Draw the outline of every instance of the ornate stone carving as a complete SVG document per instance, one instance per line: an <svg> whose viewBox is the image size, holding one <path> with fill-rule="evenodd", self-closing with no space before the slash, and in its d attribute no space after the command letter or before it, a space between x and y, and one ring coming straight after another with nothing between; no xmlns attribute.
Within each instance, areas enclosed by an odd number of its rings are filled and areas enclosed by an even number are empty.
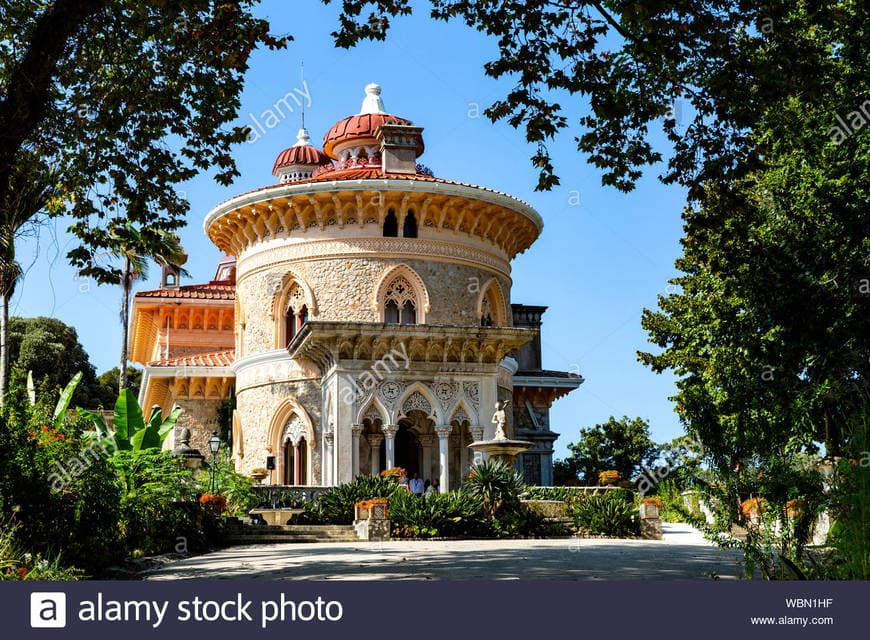
<svg viewBox="0 0 870 640"><path fill-rule="evenodd" d="M415 391L404 401L402 408L402 413L406 415L413 410L420 410L428 416L433 414L433 409L429 401L419 392L419 391Z"/></svg>
<svg viewBox="0 0 870 640"><path fill-rule="evenodd" d="M379 388L379 392L382 398L391 406L398 400L405 386L402 383L395 381L384 381Z"/></svg>
<svg viewBox="0 0 870 640"><path fill-rule="evenodd" d="M435 382L431 387L435 396L436 396L444 408L448 407L450 403L456 395L457 385L450 382Z"/></svg>
<svg viewBox="0 0 870 640"><path fill-rule="evenodd" d="M238 268L240 283L262 269L297 261L327 257L349 257L367 254L378 255L386 254L449 258L486 266L496 270L506 276L510 273L509 263L502 257L487 251L483 248L441 241L404 238L349 238L341 240L323 239L266 249L249 254L241 259ZM298 224L294 224L294 229L298 228Z"/></svg>
<svg viewBox="0 0 870 640"><path fill-rule="evenodd" d="M435 431L439 439L444 439L449 438L453 427L450 425L439 425L435 427Z"/></svg>
<svg viewBox="0 0 870 640"><path fill-rule="evenodd" d="M286 313L288 309L292 308L297 314L305 302L305 294L302 288L295 281L288 292L284 310L282 310Z"/></svg>
<svg viewBox="0 0 870 640"><path fill-rule="evenodd" d="M293 446L298 445L302 437L305 437L305 427L300 417L295 413L290 419L285 427L282 438L282 442L290 441Z"/></svg>
<svg viewBox="0 0 870 640"><path fill-rule="evenodd" d="M460 426L464 422L470 420L468 415L462 407L460 407L454 412L452 420L457 422Z"/></svg>
<svg viewBox="0 0 870 640"><path fill-rule="evenodd" d="M373 424L377 420L384 420L381 414L375 406L370 406L364 415L364 419L370 420Z"/></svg>
<svg viewBox="0 0 870 640"><path fill-rule="evenodd" d="M410 283L401 275L391 281L386 290L385 298L385 302L395 302L400 310L406 302L410 301L416 309L417 301L414 289Z"/></svg>
<svg viewBox="0 0 870 640"><path fill-rule="evenodd" d="M476 407L479 406L479 384L476 382L463 382L463 390L465 395Z"/></svg>

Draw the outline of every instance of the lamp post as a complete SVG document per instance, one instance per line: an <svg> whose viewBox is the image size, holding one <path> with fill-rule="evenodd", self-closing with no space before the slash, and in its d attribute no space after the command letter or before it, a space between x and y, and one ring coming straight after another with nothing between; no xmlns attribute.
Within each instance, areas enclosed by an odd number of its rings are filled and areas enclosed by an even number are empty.
<svg viewBox="0 0 870 640"><path fill-rule="evenodd" d="M217 431L213 431L211 436L208 441L209 450L211 451L212 455L211 482L211 493L214 494L215 488L216 457L221 445L221 442L219 437Z"/></svg>

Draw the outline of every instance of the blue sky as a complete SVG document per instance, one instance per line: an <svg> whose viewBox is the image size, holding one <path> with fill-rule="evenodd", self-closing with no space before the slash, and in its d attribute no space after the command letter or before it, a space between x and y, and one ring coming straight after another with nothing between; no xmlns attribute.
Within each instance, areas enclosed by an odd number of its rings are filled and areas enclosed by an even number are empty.
<svg viewBox="0 0 870 640"><path fill-rule="evenodd" d="M641 309L654 307L675 272L685 195L680 189L660 184L653 169L630 195L600 185L600 175L576 150L573 140L580 130L571 128L549 146L563 184L547 194L534 192L537 176L528 159L535 149L524 142L523 133L504 124L492 125L481 111L511 88L510 80L496 81L484 76L482 64L496 55L495 43L460 23L434 23L425 12L396 21L385 43L366 44L349 51L334 49L329 33L337 27L337 7L324 7L318 0L265 1L258 12L271 20L273 33L294 35L295 40L282 52L259 51L253 58L242 100L240 123L246 123L295 89L301 90L299 63L303 60L311 105L306 110L306 124L316 145L334 122L358 111L366 83L379 82L387 111L410 119L424 128L426 151L421 159L437 176L478 184L515 194L539 210L546 224L541 238L513 263L512 302L549 305L543 329L544 367L580 372L587 380L579 389L556 403L551 414L552 428L562 435L556 444L557 456L564 456L568 442L576 440L579 429L622 414L648 419L655 439L663 442L683 433L668 396L674 393L673 377L655 374L637 363L635 352L649 347L640 324ZM11 307L13 316L52 315L76 327L82 342L99 372L116 365L120 345L119 290L77 278L64 259L72 243L63 221L56 221L19 243L19 259L27 272ZM270 173L276 154L294 142L300 114L285 111L288 117L254 143L243 143L234 152L242 176L229 188L218 186L207 173L180 187L191 201L191 214L181 238L190 256L191 281L210 280L221 254L202 233L202 219L214 205L234 195L276 182ZM573 123L586 107L582 98L558 97ZM150 279L137 285L140 290L157 287L159 271L154 267Z"/></svg>

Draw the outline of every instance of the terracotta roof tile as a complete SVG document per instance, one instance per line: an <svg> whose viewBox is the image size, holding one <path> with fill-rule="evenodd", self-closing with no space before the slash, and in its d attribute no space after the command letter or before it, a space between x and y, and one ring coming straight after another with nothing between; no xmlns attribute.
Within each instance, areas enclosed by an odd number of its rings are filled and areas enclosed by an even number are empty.
<svg viewBox="0 0 870 640"><path fill-rule="evenodd" d="M224 200L218 206L235 199L278 187L290 185L292 186L333 181L339 182L343 180L381 179L429 182L473 188L506 197L530 207L525 201L515 196L499 190L471 183L440 178L421 173L413 174L385 173L378 167L339 169L328 171L328 164L317 169L325 169L326 173L321 173L310 178L300 180L289 183L278 183L251 190Z"/></svg>
<svg viewBox="0 0 870 640"><path fill-rule="evenodd" d="M170 366L179 367L183 366L194 367L227 367L231 365L235 358L234 349L225 350L205 353L187 355L174 358L163 359L152 362L147 366Z"/></svg>
<svg viewBox="0 0 870 640"><path fill-rule="evenodd" d="M326 134L323 141L323 150L330 157L337 158L333 150L337 143L351 140L364 140L374 138L375 132L381 125L390 124L412 125L412 121L391 114L383 113L365 113L349 116L336 123ZM420 138L417 143L417 156L421 155L423 151L423 142Z"/></svg>
<svg viewBox="0 0 870 640"><path fill-rule="evenodd" d="M186 285L171 289L161 289L136 292L135 298L174 298L210 300L235 300L235 285L228 281L213 281L206 284L200 284Z"/></svg>

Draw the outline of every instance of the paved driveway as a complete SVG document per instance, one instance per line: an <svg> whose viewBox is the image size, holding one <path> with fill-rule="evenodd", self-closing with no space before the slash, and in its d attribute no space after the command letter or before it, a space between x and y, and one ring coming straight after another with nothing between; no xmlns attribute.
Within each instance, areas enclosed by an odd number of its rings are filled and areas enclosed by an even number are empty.
<svg viewBox="0 0 870 640"><path fill-rule="evenodd" d="M554 580L709 579L714 576L724 579L736 579L740 574L740 552L720 550L706 542L697 531L686 525L666 524L664 541L586 539L422 541L394 541L383 543L335 543L252 545L234 547L169 563L147 575L149 580L170 580L200 578L222 579L311 580L519 580Z"/></svg>

